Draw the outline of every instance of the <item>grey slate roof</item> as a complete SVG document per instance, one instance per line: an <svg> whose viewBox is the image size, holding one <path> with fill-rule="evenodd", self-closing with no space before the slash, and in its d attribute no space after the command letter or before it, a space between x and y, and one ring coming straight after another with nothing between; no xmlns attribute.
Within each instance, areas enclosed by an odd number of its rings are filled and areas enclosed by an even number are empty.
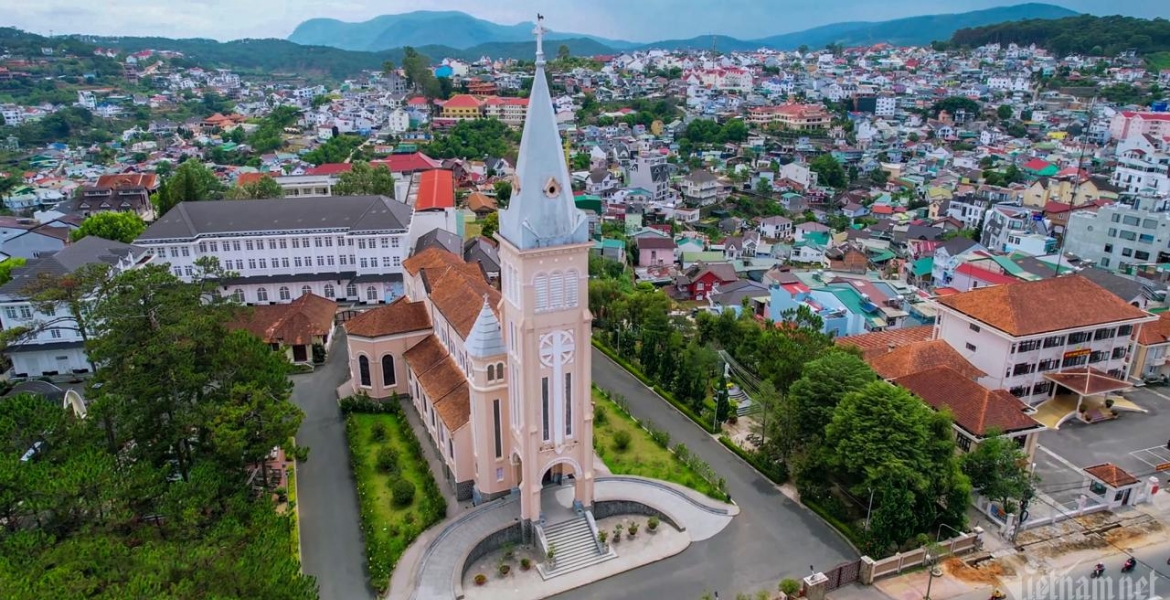
<svg viewBox="0 0 1170 600"><path fill-rule="evenodd" d="M42 275L59 276L73 272L88 264L99 262L115 265L120 261L132 255L135 263L147 252L145 248L92 236L88 236L51 255L30 260L22 267L12 270L12 280L0 287L0 297L23 298L25 288L33 281Z"/></svg>
<svg viewBox="0 0 1170 600"><path fill-rule="evenodd" d="M191 239L204 235L276 231L344 230L357 231L382 231L407 230L413 213L409 206L383 196L336 196L220 201L183 202L169 211L149 227L135 242L142 243L173 239Z"/></svg>
<svg viewBox="0 0 1170 600"><path fill-rule="evenodd" d="M502 339L500 323L485 297L484 303L478 316L472 327L465 344L467 354L472 357L483 358L506 354L506 347Z"/></svg>
<svg viewBox="0 0 1170 600"><path fill-rule="evenodd" d="M1078 273L1127 302L1131 302L1143 296L1143 287L1140 282L1122 277L1106 270L1094 267L1087 267Z"/></svg>
<svg viewBox="0 0 1170 600"><path fill-rule="evenodd" d="M461 238L453 233L440 228L435 228L419 237L413 249L413 254L418 254L432 247L437 247L456 255L462 255L463 243Z"/></svg>

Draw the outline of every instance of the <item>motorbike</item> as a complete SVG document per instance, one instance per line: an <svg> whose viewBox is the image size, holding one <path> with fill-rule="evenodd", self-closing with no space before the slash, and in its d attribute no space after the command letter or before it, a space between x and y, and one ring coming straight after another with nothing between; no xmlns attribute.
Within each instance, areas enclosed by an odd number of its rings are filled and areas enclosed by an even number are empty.
<svg viewBox="0 0 1170 600"><path fill-rule="evenodd" d="M1098 563L1094 568L1091 574L1091 578L1094 579L1099 578L1104 572L1105 568L1103 564Z"/></svg>
<svg viewBox="0 0 1170 600"><path fill-rule="evenodd" d="M1121 570L1122 573L1127 573L1133 570L1136 566L1136 560L1133 558L1129 558L1124 564Z"/></svg>

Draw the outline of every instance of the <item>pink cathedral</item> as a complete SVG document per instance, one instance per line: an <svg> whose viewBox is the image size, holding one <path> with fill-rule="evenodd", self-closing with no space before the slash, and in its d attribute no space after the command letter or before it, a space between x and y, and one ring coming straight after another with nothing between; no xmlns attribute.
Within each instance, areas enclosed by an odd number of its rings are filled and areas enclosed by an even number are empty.
<svg viewBox="0 0 1170 600"><path fill-rule="evenodd" d="M521 519L527 526L544 521L540 493L548 482L574 483L574 506L584 510L593 506L593 462L590 337L591 315L587 306L588 257L591 246L586 216L576 207L544 69L543 27L538 24L535 76L516 169L516 183L508 208L501 210L499 232L500 290L489 284L482 269L445 250L432 247L405 260L404 298L364 313L346 323L353 390L376 398L409 397L443 458L445 475L459 497L480 503L514 493L520 495Z"/></svg>

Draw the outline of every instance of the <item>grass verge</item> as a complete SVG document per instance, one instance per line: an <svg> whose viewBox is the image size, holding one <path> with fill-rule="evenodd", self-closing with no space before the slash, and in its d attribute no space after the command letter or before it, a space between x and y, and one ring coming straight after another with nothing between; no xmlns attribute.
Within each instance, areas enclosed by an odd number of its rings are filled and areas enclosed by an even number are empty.
<svg viewBox="0 0 1170 600"><path fill-rule="evenodd" d="M594 337L591 343L608 357L643 383L702 428L709 433L717 433L709 419L700 418L689 406L679 401L669 392L647 378L638 368L619 356L616 352ZM714 409L714 404L711 400L711 408Z"/></svg>
<svg viewBox="0 0 1170 600"><path fill-rule="evenodd" d="M361 509L361 518L371 585L381 593L386 590L395 565L407 547L427 528L442 520L446 513L446 501L435 482L417 439L402 415L389 413L372 414L352 413L346 417L346 430ZM390 486L401 480L411 482L415 491L412 501L395 503ZM387 461L378 459L388 448L396 457L393 468L387 469Z"/></svg>
<svg viewBox="0 0 1170 600"><path fill-rule="evenodd" d="M810 509L841 534L857 549L864 547L864 542L859 534L850 526L828 512L825 508L814 502L802 498L801 503Z"/></svg>
<svg viewBox="0 0 1170 600"><path fill-rule="evenodd" d="M636 419L622 411L613 401L605 397L595 389L592 394L595 403L594 416L594 447L598 455L614 474L640 476L667 481L688 487L715 499L726 501L728 496L719 490L717 486L703 477L671 451L654 441L649 432L640 425ZM625 449L619 449L616 441L622 433L629 436L629 442Z"/></svg>

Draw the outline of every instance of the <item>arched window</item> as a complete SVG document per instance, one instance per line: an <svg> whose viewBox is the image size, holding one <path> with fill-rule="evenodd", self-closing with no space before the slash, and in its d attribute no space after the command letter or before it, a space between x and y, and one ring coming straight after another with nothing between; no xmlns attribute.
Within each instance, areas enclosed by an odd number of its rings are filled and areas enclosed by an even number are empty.
<svg viewBox="0 0 1170 600"><path fill-rule="evenodd" d="M546 310L548 307L548 277L544 274L539 274L534 277L535 299L536 310Z"/></svg>
<svg viewBox="0 0 1170 600"><path fill-rule="evenodd" d="M278 291L279 295L279 300L286 301L291 299L291 294L290 289L286 286L281 286Z"/></svg>
<svg viewBox="0 0 1170 600"><path fill-rule="evenodd" d="M362 355L359 358L359 368L360 386L371 387L371 380L369 360L366 356Z"/></svg>
<svg viewBox="0 0 1170 600"><path fill-rule="evenodd" d="M563 277L562 273L558 271L550 274L548 282L549 294L549 308L553 310L563 308L565 299Z"/></svg>
<svg viewBox="0 0 1170 600"><path fill-rule="evenodd" d="M245 299L244 290L237 288L233 293L233 297L234 301L241 304L245 303Z"/></svg>
<svg viewBox="0 0 1170 600"><path fill-rule="evenodd" d="M373 301L377 300L377 290L375 286L368 286L366 292L366 296L368 301Z"/></svg>
<svg viewBox="0 0 1170 600"><path fill-rule="evenodd" d="M346 298L358 299L358 292L356 284L351 283L346 286Z"/></svg>
<svg viewBox="0 0 1170 600"><path fill-rule="evenodd" d="M381 361L383 385L385 387L392 387L396 385L396 379L394 359L392 355L388 354L382 357Z"/></svg>
<svg viewBox="0 0 1170 600"><path fill-rule="evenodd" d="M497 379L502 380L504 379L504 364L505 363L501 362L496 364L496 369Z"/></svg>
<svg viewBox="0 0 1170 600"><path fill-rule="evenodd" d="M487 368L487 380L490 382L496 380L496 372L494 364L489 364Z"/></svg>
<svg viewBox="0 0 1170 600"><path fill-rule="evenodd" d="M262 287L257 289L257 300L260 302L268 302L268 293L266 289Z"/></svg>
<svg viewBox="0 0 1170 600"><path fill-rule="evenodd" d="M304 285L301 289L301 294L302 296L311 294L312 290L311 286L307 285Z"/></svg>
<svg viewBox="0 0 1170 600"><path fill-rule="evenodd" d="M333 299L335 295L335 290L333 284L326 284L324 287L324 292L325 298L329 299Z"/></svg>

